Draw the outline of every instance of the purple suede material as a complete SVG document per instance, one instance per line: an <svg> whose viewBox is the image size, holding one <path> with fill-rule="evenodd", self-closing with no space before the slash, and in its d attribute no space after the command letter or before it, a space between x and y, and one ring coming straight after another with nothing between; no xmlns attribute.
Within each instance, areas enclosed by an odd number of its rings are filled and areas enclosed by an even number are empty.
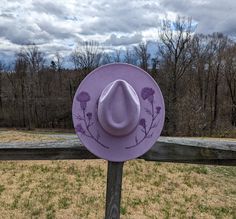
<svg viewBox="0 0 236 219"><path fill-rule="evenodd" d="M91 152L101 158L111 161L116 161L116 162L129 160L140 156L149 150L153 145L160 135L164 124L165 110L163 97L159 88L155 81L143 70L133 65L116 63L114 64L104 65L91 72L81 83L77 90L74 98L72 110L74 126L77 134L81 141L87 148ZM98 119L98 101L105 87L116 80L123 80L130 84L138 96L140 104L140 115L136 127L130 132L125 135L122 134L118 136L115 135L114 130L107 132L101 125ZM114 94L114 98L110 98L111 104L107 104L107 112L111 114L114 113L114 117L117 121L126 118L132 117L132 111L135 111L135 105L127 92L122 92L117 89L117 94ZM123 99L127 94L129 101ZM133 125L132 121L128 121ZM105 110L103 106L103 111Z"/></svg>
<svg viewBox="0 0 236 219"><path fill-rule="evenodd" d="M99 99L98 106L98 119L101 125L106 131L112 135L117 136L123 136L128 134L134 130L139 122L140 114L140 102L138 96L133 88L126 81L122 80L116 80L109 84L103 91Z"/></svg>

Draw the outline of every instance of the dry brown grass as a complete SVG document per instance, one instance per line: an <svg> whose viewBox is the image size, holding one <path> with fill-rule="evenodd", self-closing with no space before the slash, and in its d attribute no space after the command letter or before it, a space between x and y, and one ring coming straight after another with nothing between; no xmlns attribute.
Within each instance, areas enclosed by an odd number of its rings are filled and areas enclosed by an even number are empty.
<svg viewBox="0 0 236 219"><path fill-rule="evenodd" d="M236 169L232 167L222 167L181 164L174 164L147 162L139 160L126 162L124 170L123 187L121 208L122 218L230 218L234 219L236 216ZM0 162L0 211L1 218L103 218L104 210L106 178L106 162L101 160L97 161L88 160L86 161L62 161Z"/></svg>
<svg viewBox="0 0 236 219"><path fill-rule="evenodd" d="M45 134L31 133L24 132L22 131L9 130L5 131L0 131L0 143L17 142L32 142L39 141L37 142L45 141L56 140L60 140L60 138L51 136Z"/></svg>

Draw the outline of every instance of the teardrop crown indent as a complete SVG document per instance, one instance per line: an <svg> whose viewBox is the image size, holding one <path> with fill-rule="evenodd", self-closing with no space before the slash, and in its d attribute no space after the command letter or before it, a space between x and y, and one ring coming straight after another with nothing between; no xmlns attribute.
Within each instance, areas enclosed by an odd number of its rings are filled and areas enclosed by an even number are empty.
<svg viewBox="0 0 236 219"><path fill-rule="evenodd" d="M133 131L138 124L140 116L140 102L137 94L133 88L129 83L124 80L119 79L112 82L106 86L102 92L98 102L98 119L101 125L105 131L112 135L119 136L123 136L128 134Z"/></svg>

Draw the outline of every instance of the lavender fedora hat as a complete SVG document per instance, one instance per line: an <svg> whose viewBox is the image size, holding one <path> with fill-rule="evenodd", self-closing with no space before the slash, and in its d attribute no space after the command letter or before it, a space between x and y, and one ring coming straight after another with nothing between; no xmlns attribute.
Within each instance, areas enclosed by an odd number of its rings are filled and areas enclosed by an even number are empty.
<svg viewBox="0 0 236 219"><path fill-rule="evenodd" d="M101 66L93 71L82 81L77 90L73 100L72 113L73 121L76 132L80 140L88 150L97 156L104 159L117 162L124 161L136 158L148 151L153 145L160 135L164 124L165 110L163 97L159 87L154 80L150 77L148 73L137 67L129 64L122 64L117 63Z"/></svg>

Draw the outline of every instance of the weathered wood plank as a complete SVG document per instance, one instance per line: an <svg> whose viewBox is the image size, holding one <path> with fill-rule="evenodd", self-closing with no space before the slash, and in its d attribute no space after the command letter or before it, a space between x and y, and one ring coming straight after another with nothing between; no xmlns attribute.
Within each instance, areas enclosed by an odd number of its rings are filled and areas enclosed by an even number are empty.
<svg viewBox="0 0 236 219"><path fill-rule="evenodd" d="M210 140L208 141L199 139L181 138L162 137L147 153L140 157L140 159L144 159L148 161L174 162L191 163L213 164L222 165L236 165L236 141L218 141ZM92 154L84 147L80 143L75 137L74 139L67 139L63 141L36 143L17 144L10 143L0 144L0 160L54 160L77 159L97 159L97 157Z"/></svg>
<svg viewBox="0 0 236 219"><path fill-rule="evenodd" d="M108 165L107 177L106 204L105 219L119 219L120 217L120 208L121 194L122 184L123 166L124 162L110 162L109 160Z"/></svg>
<svg viewBox="0 0 236 219"><path fill-rule="evenodd" d="M173 162L178 163L185 163L202 164L223 165L227 165L236 166L236 148L232 148L232 150L222 147L222 149L211 147L204 145L189 145L173 143L163 142L157 142L146 154L141 157L147 161Z"/></svg>
<svg viewBox="0 0 236 219"><path fill-rule="evenodd" d="M88 151L85 147L79 146L77 147L69 147L49 148L51 147L39 148L0 148L0 160L57 160L78 159L98 159L97 157Z"/></svg>

